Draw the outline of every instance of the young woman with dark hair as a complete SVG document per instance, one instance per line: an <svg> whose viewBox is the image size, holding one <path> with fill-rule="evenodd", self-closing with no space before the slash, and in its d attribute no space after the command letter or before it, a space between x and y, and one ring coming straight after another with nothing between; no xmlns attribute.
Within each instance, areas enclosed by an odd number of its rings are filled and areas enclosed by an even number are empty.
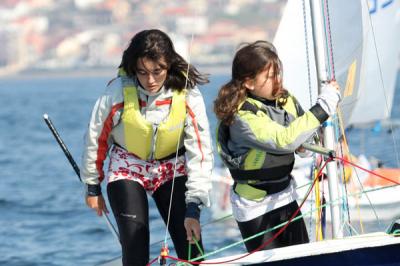
<svg viewBox="0 0 400 266"><path fill-rule="evenodd" d="M118 76L109 83L105 92L97 101L93 109L86 136L83 158L82 177L87 186L86 204L100 215L107 210L101 191L100 183L106 176L108 198L118 226L122 248L123 265L147 265L149 258L149 211L147 194L152 196L161 215L168 227L178 258L188 259L189 244L194 244L194 238L201 242L200 213L201 206L209 206L210 177L213 163L212 148L208 121L202 95L196 85L207 84L208 79L185 61L175 50L171 39L163 32L156 29L140 31L133 37L129 46L123 54ZM110 159L107 173L103 173L103 165L108 153ZM197 257L201 252L193 245L191 258Z"/></svg>

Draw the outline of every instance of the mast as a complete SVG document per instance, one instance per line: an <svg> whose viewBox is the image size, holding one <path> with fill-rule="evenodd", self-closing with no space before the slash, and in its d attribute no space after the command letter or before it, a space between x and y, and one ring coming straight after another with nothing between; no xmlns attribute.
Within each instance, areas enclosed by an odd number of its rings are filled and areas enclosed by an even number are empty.
<svg viewBox="0 0 400 266"><path fill-rule="evenodd" d="M328 80L328 54L325 48L326 32L324 28L324 17L322 1L320 0L310 0L310 6L312 26L312 31L317 75L318 79L318 91L321 91L322 82ZM343 231L341 230L340 211L340 204L339 183L337 166L335 161L332 161L327 164L327 171L330 201L336 204L331 204L330 207L332 223L332 234L333 238L339 238L343 237ZM323 136L324 147L331 150L336 150L336 144L332 119L330 118L324 123Z"/></svg>

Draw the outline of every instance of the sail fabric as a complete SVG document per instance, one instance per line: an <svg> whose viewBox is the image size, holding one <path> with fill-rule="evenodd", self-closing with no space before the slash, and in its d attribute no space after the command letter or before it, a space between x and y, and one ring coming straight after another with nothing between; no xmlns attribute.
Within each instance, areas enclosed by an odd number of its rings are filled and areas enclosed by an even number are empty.
<svg viewBox="0 0 400 266"><path fill-rule="evenodd" d="M362 76L366 73L364 56L366 27L369 15L367 2L363 0L354 1L342 0L322 1L324 10L324 20L317 23L324 23L326 30L326 61L331 63L325 66L327 73L323 75L337 80L342 89L343 100L340 105L343 114L345 126L349 124L352 113L360 96L360 87ZM285 87L294 94L305 109L309 108L315 103L318 93L318 86L313 42L309 1L288 0L274 40L275 45L283 64L283 82Z"/></svg>
<svg viewBox="0 0 400 266"><path fill-rule="evenodd" d="M369 10L371 19L366 26L368 30L366 33L365 53L364 54L366 69L361 82L361 88L359 94L359 98L350 118L350 124L369 123L389 118L393 104L393 100L396 87L396 80L398 68L400 49L400 0L384 1L374 1L369 1Z"/></svg>
<svg viewBox="0 0 400 266"><path fill-rule="evenodd" d="M283 85L288 90L296 97L304 109L309 109L316 101L318 93L316 71L313 48L310 13L308 5L303 11L303 1L299 0L288 0L286 5L273 42L277 50L278 55L282 62L283 66ZM306 21L306 28L304 25L304 18Z"/></svg>
<svg viewBox="0 0 400 266"><path fill-rule="evenodd" d="M341 0L333 0L329 2L329 13L332 43L333 65L334 63L335 77L341 88L342 100L340 105L344 126L345 128L349 123L349 119L357 102L360 89L360 83L365 66L363 54L364 46L364 27L365 23L368 19L368 8L364 0L355 1ZM331 57L330 52L327 57Z"/></svg>

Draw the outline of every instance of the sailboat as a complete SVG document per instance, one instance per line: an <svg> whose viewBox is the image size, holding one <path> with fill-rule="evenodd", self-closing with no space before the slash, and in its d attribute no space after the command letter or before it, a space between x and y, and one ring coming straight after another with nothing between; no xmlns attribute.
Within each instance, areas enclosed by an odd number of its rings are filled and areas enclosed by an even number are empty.
<svg viewBox="0 0 400 266"><path fill-rule="evenodd" d="M399 45L399 22L395 20L400 7L400 0L369 1L365 0L288 0L283 16L274 41L284 67L284 84L299 101L306 110L316 101L321 81L335 78L341 86L343 99L339 112L341 117L331 121L324 127L324 149L337 150L337 138L341 133L336 134L332 125L340 121L342 128L361 122L360 118L374 120L387 118L393 103L388 100L393 98L395 78ZM330 265L400 265L400 238L386 232L379 232L354 236L347 233L344 229L347 224L342 221L343 213L340 208L340 204L331 204L329 213L332 225L331 233L332 239L281 248L215 258L203 261L201 265ZM330 202L342 202L343 192L339 176L341 172L337 167L338 163L332 161L327 164ZM379 94L386 102L385 107L379 112L372 111L373 115L370 119L365 115L372 104L368 101L379 99L373 88L381 87L385 84L385 95ZM375 45L374 40L382 38L372 31L372 21L382 21L383 24L376 24L376 29L383 29L391 39ZM377 54L376 47L385 51L386 59L392 63L376 64ZM118 259L102 265L107 266L121 265L122 260ZM380 69L384 74L382 79L375 69ZM394 224L393 228L398 231L399 225Z"/></svg>

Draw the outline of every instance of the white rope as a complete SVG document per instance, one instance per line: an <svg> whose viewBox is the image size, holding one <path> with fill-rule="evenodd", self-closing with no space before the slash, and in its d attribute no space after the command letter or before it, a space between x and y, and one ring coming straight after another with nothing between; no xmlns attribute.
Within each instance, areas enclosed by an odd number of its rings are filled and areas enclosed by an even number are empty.
<svg viewBox="0 0 400 266"><path fill-rule="evenodd" d="M175 180L178 156L179 147L180 147L181 134L183 130L181 130L179 134L178 143L177 143L175 159L174 166L174 170L173 175L171 192L169 206L167 220L165 233L164 240L164 245L168 244L167 243L168 235L168 231L172 206L173 193L174 193ZM193 44L194 35L192 31L191 35L191 39L189 45L189 49L187 63L187 67L185 75L186 81L185 79L185 84L184 89L186 90L188 85L189 79L190 61L192 42ZM185 121L184 120L182 127L184 127L184 125ZM196 13L195 16L196 18Z"/></svg>
<svg viewBox="0 0 400 266"><path fill-rule="evenodd" d="M303 18L304 27L305 45L307 72L308 87L309 93L310 106L314 105L313 104L312 94L311 81L311 77L310 60L308 40L307 21L307 11L306 7L305 0L302 0Z"/></svg>

